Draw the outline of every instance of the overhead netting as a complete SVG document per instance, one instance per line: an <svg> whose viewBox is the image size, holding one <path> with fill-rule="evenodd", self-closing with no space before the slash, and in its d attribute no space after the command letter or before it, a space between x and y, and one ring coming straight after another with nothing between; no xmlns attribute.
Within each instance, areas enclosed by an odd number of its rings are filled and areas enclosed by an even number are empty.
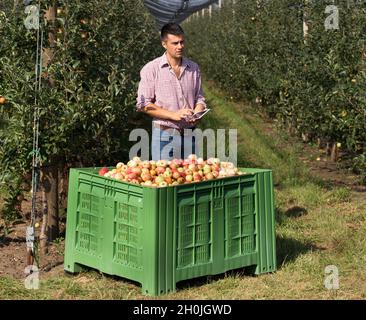
<svg viewBox="0 0 366 320"><path fill-rule="evenodd" d="M173 22L180 23L193 13L207 7L212 4L218 3L218 0L143 0L146 6L155 18L160 29L165 23Z"/></svg>

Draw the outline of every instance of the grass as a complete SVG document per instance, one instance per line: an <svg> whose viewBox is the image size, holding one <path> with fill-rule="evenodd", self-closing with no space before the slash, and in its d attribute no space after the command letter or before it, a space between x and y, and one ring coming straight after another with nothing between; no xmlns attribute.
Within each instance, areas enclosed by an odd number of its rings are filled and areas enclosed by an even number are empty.
<svg viewBox="0 0 366 320"><path fill-rule="evenodd" d="M278 141L276 137L264 134L264 128L262 119L256 115L256 110L246 105L234 103L225 98L225 95L209 85L205 85L205 92L209 107L213 110L206 115L201 126L204 128L228 128L237 129L238 151L238 166L247 166L256 167L275 168L274 175L275 183L279 183L287 185L309 180L310 176L307 168L300 163L292 148L290 152L278 146L284 141Z"/></svg>
<svg viewBox="0 0 366 320"><path fill-rule="evenodd" d="M24 288L24 281L0 277L0 298L5 299L191 299L366 299L366 220L366 200L352 200L352 191L345 187L326 187L317 177L312 177L309 170L298 158L300 144L289 144L285 136L272 131L271 135L266 134L266 128L261 119L252 108L240 103L233 103L224 98L223 94L211 84L206 84L205 91L209 105L212 109L202 124L202 128L236 128L238 133L238 165L271 168L274 174L276 186L275 192L276 208L276 235L278 268L277 272L254 277L246 275L242 269L231 271L224 274L183 281L177 285L177 292L159 297L147 297L142 295L140 285L128 280L104 275L94 270L85 271L75 276L64 274L46 278L40 273L40 290L28 290ZM325 269L328 265L337 266L339 273L339 290L327 290L324 285Z"/></svg>

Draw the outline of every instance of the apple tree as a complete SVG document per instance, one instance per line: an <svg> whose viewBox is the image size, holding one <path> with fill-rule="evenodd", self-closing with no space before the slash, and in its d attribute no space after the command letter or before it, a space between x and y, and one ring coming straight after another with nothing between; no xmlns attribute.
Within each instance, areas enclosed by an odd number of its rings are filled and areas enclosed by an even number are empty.
<svg viewBox="0 0 366 320"><path fill-rule="evenodd" d="M37 95L37 104L39 117L39 146L41 189L47 201L48 213L48 238L53 241L58 235L60 183L59 179L68 167L77 165L92 166L114 163L119 160L127 159L130 146L128 139L129 133L132 128L145 125L144 119L135 114L135 101L140 68L147 62L161 53L157 28L153 19L144 7L142 0L134 1L79 0L61 1L41 1L41 20L40 26L43 31L43 59L41 89ZM23 1L10 6L1 8L0 17L0 94L6 98L6 103L0 106L0 159L1 183L7 187L8 197L7 203L11 206L22 190L29 189L30 175L32 169L34 116L35 108L35 67L37 44L37 30L26 30L24 23L25 15Z"/></svg>

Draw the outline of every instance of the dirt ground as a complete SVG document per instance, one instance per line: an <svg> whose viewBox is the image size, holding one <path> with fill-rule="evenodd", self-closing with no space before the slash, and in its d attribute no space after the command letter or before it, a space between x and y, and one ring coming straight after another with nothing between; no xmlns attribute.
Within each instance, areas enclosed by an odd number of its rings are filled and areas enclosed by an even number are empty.
<svg viewBox="0 0 366 320"><path fill-rule="evenodd" d="M19 279L26 277L25 270L27 263L27 256L25 238L25 232L27 224L23 222L22 223L18 223L12 226L8 235L7 236L1 235L1 228L0 231L0 276L10 276ZM39 257L39 267L40 275L45 278L59 272L63 272L63 264L64 241L62 238L55 243L49 244L48 253Z"/></svg>
<svg viewBox="0 0 366 320"><path fill-rule="evenodd" d="M356 202L366 200L366 186L359 183L357 176L348 171L340 169L340 163L336 164L329 161L326 156L324 150L320 150L307 144L302 144L302 149L299 156L301 161L311 169L312 174L319 177L328 182L332 186L342 186L351 188L352 200ZM11 227L7 236L4 235L3 224L0 219L0 276L9 276L20 279L26 277L24 272L26 265L26 254L25 231L27 226L25 222L18 222ZM62 237L55 242L49 245L49 250L48 254L39 257L40 275L44 278L56 276L63 273L64 238ZM22 205L22 210L25 217L30 215L30 199L26 197ZM274 135L273 128L270 124L268 127L268 134Z"/></svg>

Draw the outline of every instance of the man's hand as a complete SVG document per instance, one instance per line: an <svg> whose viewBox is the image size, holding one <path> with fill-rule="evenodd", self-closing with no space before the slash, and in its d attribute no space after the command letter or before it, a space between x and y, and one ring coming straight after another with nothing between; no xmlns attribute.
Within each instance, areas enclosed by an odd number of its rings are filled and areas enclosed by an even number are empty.
<svg viewBox="0 0 366 320"><path fill-rule="evenodd" d="M195 113L201 112L207 109L206 108L205 106L201 104L197 104L195 107L194 112Z"/></svg>
<svg viewBox="0 0 366 320"><path fill-rule="evenodd" d="M193 114L196 113L201 112L207 109L206 108L205 106L201 104L197 104L194 110ZM199 119L194 119L186 121L193 126L197 126L195 125L201 120Z"/></svg>
<svg viewBox="0 0 366 320"><path fill-rule="evenodd" d="M193 110L185 108L183 108L176 112L175 112L173 121L174 120L176 121L185 120L185 118L192 115L193 114Z"/></svg>

